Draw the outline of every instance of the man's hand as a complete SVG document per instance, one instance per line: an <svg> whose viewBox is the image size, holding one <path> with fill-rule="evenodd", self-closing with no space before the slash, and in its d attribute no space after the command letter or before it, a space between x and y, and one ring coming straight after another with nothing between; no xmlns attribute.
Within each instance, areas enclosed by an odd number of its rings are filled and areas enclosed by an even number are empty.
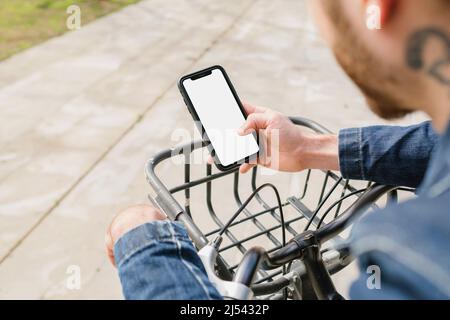
<svg viewBox="0 0 450 320"><path fill-rule="evenodd" d="M266 108L254 106L247 103L243 103L245 109L248 115L246 122L239 132L240 135L247 135L253 132L258 132L260 138L259 142L264 151L258 158L258 164L265 167L281 171L296 172L308 169L339 170L338 153L338 144L336 135L320 135L308 132L300 127L295 125L284 115L280 113ZM256 165L246 163L241 165L240 172L244 174ZM213 162L211 156L208 160L209 164Z"/></svg>
<svg viewBox="0 0 450 320"><path fill-rule="evenodd" d="M128 208L118 213L112 221L106 233L105 240L106 248L108 257L112 264L115 265L114 254L114 245L119 238L129 231L143 224L154 221L167 219L165 215L158 210L149 205L137 205Z"/></svg>

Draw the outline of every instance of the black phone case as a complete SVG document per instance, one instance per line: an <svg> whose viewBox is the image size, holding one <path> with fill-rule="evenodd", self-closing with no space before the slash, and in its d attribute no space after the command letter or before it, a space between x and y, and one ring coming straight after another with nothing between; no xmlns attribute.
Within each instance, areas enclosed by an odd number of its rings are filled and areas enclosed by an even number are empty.
<svg viewBox="0 0 450 320"><path fill-rule="evenodd" d="M228 171L233 169L239 166L243 163L248 162L256 158L257 157L257 153L232 164L228 166L223 166L220 162L216 155L213 147L200 120L198 115L195 110L191 101L183 85L183 81L187 79L193 78L194 80L211 74L212 70L219 69L222 73L245 119L247 119L247 115L237 94L224 68L220 65L216 65L187 75L180 78L178 82L178 87L180 92L189 111L195 122L197 127L201 134L203 141L207 142L207 147L212 157L217 168L222 171ZM258 136L254 134L256 140L259 146Z"/></svg>

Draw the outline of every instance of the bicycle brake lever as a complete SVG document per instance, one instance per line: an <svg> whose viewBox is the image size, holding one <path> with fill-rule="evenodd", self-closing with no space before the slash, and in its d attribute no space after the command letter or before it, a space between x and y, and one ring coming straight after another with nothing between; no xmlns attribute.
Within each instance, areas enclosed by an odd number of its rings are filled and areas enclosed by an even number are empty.
<svg viewBox="0 0 450 320"><path fill-rule="evenodd" d="M198 253L207 273L208 278L213 284L221 295L226 299L241 300L251 300L254 296L252 290L248 287L241 283L223 280L218 277L215 272L215 264L218 253L216 243L205 245Z"/></svg>

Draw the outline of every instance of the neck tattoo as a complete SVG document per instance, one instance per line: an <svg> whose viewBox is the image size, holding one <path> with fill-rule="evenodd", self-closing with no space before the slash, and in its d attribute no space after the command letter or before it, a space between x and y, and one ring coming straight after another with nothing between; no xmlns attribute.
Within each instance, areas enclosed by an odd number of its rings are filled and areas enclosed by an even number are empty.
<svg viewBox="0 0 450 320"><path fill-rule="evenodd" d="M422 29L415 32L409 37L407 45L406 56L407 65L412 69L418 71L423 71L425 72L436 81L441 84L448 87L450 90L450 37L443 31L438 28L432 27ZM424 51L431 38L441 42L444 48L444 50L440 56L429 61L424 57Z"/></svg>

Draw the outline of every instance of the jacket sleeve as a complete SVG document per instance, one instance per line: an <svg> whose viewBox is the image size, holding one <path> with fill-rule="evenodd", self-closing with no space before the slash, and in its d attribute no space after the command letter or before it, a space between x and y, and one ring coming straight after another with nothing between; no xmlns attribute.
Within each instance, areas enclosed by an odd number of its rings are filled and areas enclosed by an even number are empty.
<svg viewBox="0 0 450 320"><path fill-rule="evenodd" d="M353 128L341 130L339 134L339 153L340 169L344 178L348 179L372 181L380 184L418 188L423 178L429 162L430 157L438 142L439 137L433 129L430 122L425 122L420 124L406 127L394 126L373 126L361 128Z"/></svg>

